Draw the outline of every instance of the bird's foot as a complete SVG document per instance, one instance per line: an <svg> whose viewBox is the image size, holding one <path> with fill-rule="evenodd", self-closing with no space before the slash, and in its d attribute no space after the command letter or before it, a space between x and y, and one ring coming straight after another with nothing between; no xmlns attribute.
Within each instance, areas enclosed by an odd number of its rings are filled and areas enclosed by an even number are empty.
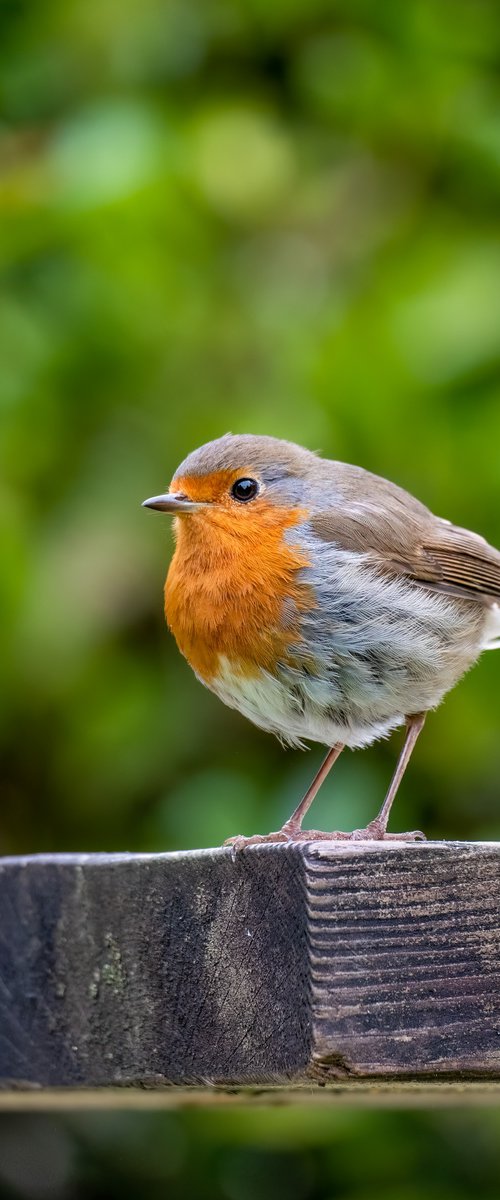
<svg viewBox="0 0 500 1200"><path fill-rule="evenodd" d="M424 833L418 830L400 833L388 833L376 819L362 829L357 829L351 832L341 831L304 830L288 822L279 830L265 835L256 834L251 836L237 835L225 840L224 845L231 846L233 850L233 856L248 846L262 844L302 843L322 840L327 841L399 841L406 842L425 841L426 837Z"/></svg>
<svg viewBox="0 0 500 1200"><path fill-rule="evenodd" d="M427 840L425 834L421 831L417 830L398 833L393 833L387 832L386 828L375 818L373 821L369 822L365 828L354 830L348 837L353 841L397 841L408 842L423 841Z"/></svg>
<svg viewBox="0 0 500 1200"><path fill-rule="evenodd" d="M248 846L262 844L283 843L292 840L282 829L265 835L258 834L249 836L241 835L237 835L225 839L223 845L232 847L233 855L244 849Z"/></svg>
<svg viewBox="0 0 500 1200"><path fill-rule="evenodd" d="M245 850L247 846L275 845L279 842L286 842L289 846L291 842L316 841L348 841L355 835L350 833L343 833L341 829L336 833L325 833L325 829L302 829L291 821L286 821L281 829L276 829L274 833L254 833L249 839L242 834L238 834L233 838L226 838L223 846L233 846L234 853Z"/></svg>
<svg viewBox="0 0 500 1200"><path fill-rule="evenodd" d="M255 835L249 836L239 835L225 839L224 844L233 848L233 856L248 846L262 844L289 844L310 842L320 840L352 840L353 834L342 831L327 832L319 830L304 830L287 822L280 830L264 835Z"/></svg>

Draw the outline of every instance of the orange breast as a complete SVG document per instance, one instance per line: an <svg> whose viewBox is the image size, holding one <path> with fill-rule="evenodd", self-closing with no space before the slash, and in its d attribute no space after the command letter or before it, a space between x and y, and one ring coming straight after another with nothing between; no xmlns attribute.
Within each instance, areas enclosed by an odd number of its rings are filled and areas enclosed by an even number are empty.
<svg viewBox="0 0 500 1200"><path fill-rule="evenodd" d="M215 508L176 519L176 548L167 577L165 589L165 607L166 619L181 651L198 675L208 684L217 676L220 655L226 656L234 668L245 674L257 674L260 668L272 670L277 659L282 659L298 639L298 612L313 607L314 599L311 587L299 579L298 574L309 562L301 547L284 540L285 531L304 519L305 514L262 503L255 502L249 512L243 509L236 516Z"/></svg>

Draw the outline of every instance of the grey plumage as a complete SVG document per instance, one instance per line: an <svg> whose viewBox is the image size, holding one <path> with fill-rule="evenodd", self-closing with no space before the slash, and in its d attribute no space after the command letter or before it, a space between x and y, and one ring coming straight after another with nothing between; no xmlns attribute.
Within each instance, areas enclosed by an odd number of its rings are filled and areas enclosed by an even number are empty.
<svg viewBox="0 0 500 1200"><path fill-rule="evenodd" d="M176 477L208 475L219 471L240 468L244 471L250 469L266 476L269 480L285 478L292 473L301 477L307 475L313 461L322 461L312 452L294 443L281 439L251 435L238 435L226 434L220 438L201 446L186 457L177 469Z"/></svg>

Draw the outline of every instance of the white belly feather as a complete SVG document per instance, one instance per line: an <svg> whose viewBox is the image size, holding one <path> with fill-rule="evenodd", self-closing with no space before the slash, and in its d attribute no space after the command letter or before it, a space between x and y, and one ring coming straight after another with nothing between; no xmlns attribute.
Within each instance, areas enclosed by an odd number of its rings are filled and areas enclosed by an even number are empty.
<svg viewBox="0 0 500 1200"><path fill-rule="evenodd" d="M234 669L226 657L220 655L218 675L209 686L225 704L235 709L265 731L275 734L284 744L304 748L304 740L316 741L330 747L339 742L360 748L388 734L404 722L404 714L393 715L390 719L372 721L369 728L361 725L347 729L327 714L331 697L331 684L321 679L307 678L307 694L299 700L296 688L261 669L257 675L247 676Z"/></svg>

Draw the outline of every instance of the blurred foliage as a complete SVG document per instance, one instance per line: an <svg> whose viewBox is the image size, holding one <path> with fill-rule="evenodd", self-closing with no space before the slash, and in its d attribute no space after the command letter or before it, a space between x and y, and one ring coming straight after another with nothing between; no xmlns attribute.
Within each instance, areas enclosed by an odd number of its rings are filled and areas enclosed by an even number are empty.
<svg viewBox="0 0 500 1200"><path fill-rule="evenodd" d="M224 1109L172 1112L103 1112L50 1116L10 1115L0 1121L0 1197L5 1200L121 1200L127 1196L157 1200L277 1200L469 1200L498 1200L500 1153L497 1112L491 1109L419 1111L369 1111L309 1106L238 1110Z"/></svg>
<svg viewBox="0 0 500 1200"><path fill-rule="evenodd" d="M162 582L171 547L166 522L140 510L140 500L166 485L179 460L194 446L229 429L284 436L390 476L440 512L500 543L500 110L498 5L492 0L385 0L36 0L5 0L1 7L1 426L0 738L2 757L1 852L59 849L159 849L215 843L231 833L274 828L288 813L320 759L319 746L306 756L288 752L203 691L181 659L162 624ZM196 1115L72 1122L58 1129L62 1155L87 1161L83 1178L113 1166L126 1194L136 1169L123 1156L122 1136L135 1136L142 1193L181 1195L195 1174L199 1196L346 1197L415 1200L426 1171L426 1146L435 1170L427 1195L463 1196L471 1184L461 1151L465 1117L294 1113ZM451 836L499 837L498 660L488 654L428 723L397 803L393 824ZM397 739L341 761L316 805L314 823L356 825L372 817L393 767ZM492 1113L468 1123L476 1171L485 1171L482 1196L495 1195L499 1164ZM44 1193L25 1169L27 1191L4 1170L6 1196L67 1195L65 1181Z"/></svg>

